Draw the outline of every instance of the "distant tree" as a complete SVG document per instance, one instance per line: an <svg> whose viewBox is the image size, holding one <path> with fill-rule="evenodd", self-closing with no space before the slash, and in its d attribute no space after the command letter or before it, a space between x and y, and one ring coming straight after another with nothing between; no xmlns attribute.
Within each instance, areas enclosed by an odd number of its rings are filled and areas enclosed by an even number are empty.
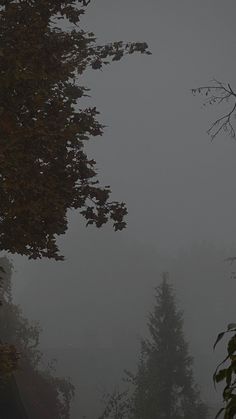
<svg viewBox="0 0 236 419"><path fill-rule="evenodd" d="M149 315L148 328L150 337L141 341L141 350L137 373L134 375L129 373L127 374L134 386L134 392L132 398L132 418L139 419L205 419L208 415L208 410L205 404L201 400L199 392L194 384L192 369L192 359L188 353L188 347L185 341L183 331L183 323L182 312L176 309L175 297L171 286L168 282L168 275L163 273L161 285L156 288L155 305L153 312Z"/></svg>
<svg viewBox="0 0 236 419"><path fill-rule="evenodd" d="M1 290L1 297L2 305L0 311L0 335L3 343L8 347L12 347L17 353L19 357L16 370L9 372L8 377L4 374L0 374L0 417L2 417L2 412L1 408L7 400L7 404L14 405L20 397L23 402L29 418L40 419L70 419L70 405L74 392L74 388L68 379L56 377L51 366L44 367L43 362L43 355L38 348L40 335L40 329L38 325L30 323L22 314L21 309L13 303L12 299L11 278L12 266L6 258L1 258L0 262L4 267L5 272L3 286ZM20 414L11 417L14 418L21 418ZM4 365L0 357L0 367Z"/></svg>
<svg viewBox="0 0 236 419"><path fill-rule="evenodd" d="M115 392L110 395L101 419L110 418L121 419L208 419L208 409L205 403L201 399L199 391L194 383L192 368L193 361L188 352L188 346L184 338L183 329L183 321L182 312L176 308L175 298L172 287L168 281L168 276L166 273L162 275L162 283L156 288L155 303L153 312L149 315L148 328L150 337L141 341L141 348L137 370L135 374L126 371L127 381L133 385L129 390L122 392Z"/></svg>
<svg viewBox="0 0 236 419"><path fill-rule="evenodd" d="M85 107L84 102L80 106L80 100L88 95L88 89L82 85L82 75L88 68L99 69L110 62L120 60L124 55L136 52L147 53L147 43L128 43L118 42L102 45L97 44L95 35L82 29L80 20L91 0L0 0L0 191L0 250L27 255L31 258L46 257L57 259L64 259L58 252L56 238L67 230L67 209L79 209L87 224L94 224L99 227L111 220L116 231L125 228L124 216L128 213L125 204L110 200L111 190L109 186L101 187L97 178L96 162L85 153L85 144L90 138L102 135L104 126L97 120L98 112L95 107ZM59 24L61 19L67 22L67 29L63 29Z"/></svg>

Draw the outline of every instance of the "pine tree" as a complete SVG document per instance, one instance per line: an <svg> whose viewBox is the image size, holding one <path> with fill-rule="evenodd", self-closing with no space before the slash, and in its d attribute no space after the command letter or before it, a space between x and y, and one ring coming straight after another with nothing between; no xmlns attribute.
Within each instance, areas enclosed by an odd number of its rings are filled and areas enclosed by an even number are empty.
<svg viewBox="0 0 236 419"><path fill-rule="evenodd" d="M188 353L188 346L185 340L183 332L183 321L182 312L176 308L175 297L172 287L168 282L168 275L163 273L161 285L156 288L155 305L153 312L149 315L148 326L150 337L141 342L141 352L136 375L128 374L134 386L134 390L132 398L132 417L136 419L204 419L208 417L208 410L205 404L201 400L199 392L194 383L192 368L192 359Z"/></svg>

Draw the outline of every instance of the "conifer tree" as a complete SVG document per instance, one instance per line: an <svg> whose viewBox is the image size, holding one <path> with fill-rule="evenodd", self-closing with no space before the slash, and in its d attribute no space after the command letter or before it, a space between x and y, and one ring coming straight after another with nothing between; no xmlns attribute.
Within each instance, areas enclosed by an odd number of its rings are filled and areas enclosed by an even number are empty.
<svg viewBox="0 0 236 419"><path fill-rule="evenodd" d="M168 275L163 273L161 285L156 288L155 305L153 312L149 315L148 326L150 337L141 342L141 352L136 375L128 374L129 378L132 382L134 386L134 391L132 397L132 402L131 417L138 419L204 419L208 417L208 410L205 404L201 400L199 392L194 383L192 368L192 359L189 355L188 350L188 346L185 340L183 330L183 321L182 312L176 308L175 297L172 287L168 282Z"/></svg>

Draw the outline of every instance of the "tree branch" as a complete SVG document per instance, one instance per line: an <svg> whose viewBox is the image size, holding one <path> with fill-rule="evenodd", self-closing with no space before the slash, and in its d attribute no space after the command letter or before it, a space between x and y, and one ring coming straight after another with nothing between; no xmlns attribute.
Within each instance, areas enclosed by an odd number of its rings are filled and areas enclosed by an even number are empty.
<svg viewBox="0 0 236 419"><path fill-rule="evenodd" d="M213 84L202 86L198 88L192 89L192 95L201 94L207 97L203 104L203 106L226 103L232 101L230 110L222 116L215 120L207 131L208 135L210 135L213 142L214 138L223 131L227 133L231 138L235 138L236 136L235 128L232 120L236 115L236 92L234 91L229 83L227 85L217 80L213 79Z"/></svg>

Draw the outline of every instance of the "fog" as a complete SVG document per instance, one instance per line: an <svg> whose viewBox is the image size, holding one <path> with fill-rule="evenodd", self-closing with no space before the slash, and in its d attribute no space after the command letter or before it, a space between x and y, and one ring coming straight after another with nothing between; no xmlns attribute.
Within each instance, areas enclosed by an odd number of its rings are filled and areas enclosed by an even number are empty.
<svg viewBox="0 0 236 419"><path fill-rule="evenodd" d="M236 10L235 2L214 0L205 1L131 0L98 0L90 5L83 19L84 27L94 32L102 43L116 40L147 41L152 56L132 55L99 71L88 71L82 82L92 89L88 103L97 106L101 113L99 118L106 126L103 137L89 142L87 149L90 156L97 160L101 183L111 185L114 199L125 201L128 208L127 227L124 231L115 233L108 225L99 230L92 226L86 228L78 213L74 211L69 214L69 229L59 242L66 261L56 262L46 260L30 261L24 256L11 256L14 266L14 300L21 306L26 317L42 325L41 347L47 358L57 358L57 370L60 375L70 376L76 390L71 419L83 417L98 418L102 393L120 385L124 369L135 370L140 337L147 334L147 316L153 306L154 287L160 282L160 273L168 271L175 290L178 305L184 312L184 329L194 363L195 378L207 403L213 406L221 403L221 394L213 389L212 375L217 364L223 357L225 350L224 345L213 353L213 344L218 333L235 320L235 299L236 283L231 277L232 266L224 260L236 254L235 232L235 165L236 143L226 135L221 135L212 142L206 132L210 124L219 114L221 108L214 107L202 108L202 98L191 95L191 89L206 84L214 78L235 85L235 50L234 18Z"/></svg>

